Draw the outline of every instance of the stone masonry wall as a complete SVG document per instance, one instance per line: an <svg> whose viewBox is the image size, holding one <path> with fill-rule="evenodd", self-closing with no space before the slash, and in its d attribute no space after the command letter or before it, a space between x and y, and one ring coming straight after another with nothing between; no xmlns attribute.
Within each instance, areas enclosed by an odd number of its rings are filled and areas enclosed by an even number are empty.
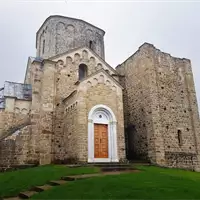
<svg viewBox="0 0 200 200"><path fill-rule="evenodd" d="M4 139L5 140L0 141L0 166L11 167L9 166L16 165L31 163L34 163L30 156L30 151L31 145L30 147L31 135L31 126L26 126L28 127L25 127Z"/></svg>
<svg viewBox="0 0 200 200"><path fill-rule="evenodd" d="M58 57L52 60L56 63L55 80L56 94L55 99L54 122L53 128L54 130L53 146L54 150L54 159L56 162L63 159L67 148L63 143L66 137L63 130L66 129L65 126L66 121L64 112L67 106L62 102L77 88L77 84L79 80L79 75L78 70L80 64L85 64L87 67L87 75L89 76L94 73L98 70L103 69L107 70L107 73L112 74L116 73L115 70L107 66L103 61L96 57L86 48L83 48L72 52Z"/></svg>
<svg viewBox="0 0 200 200"><path fill-rule="evenodd" d="M28 83L32 85L32 100L31 111L32 131L33 132L31 142L32 149L31 152L31 156L34 160L38 160L39 164L48 164L52 162L53 158L53 149L52 145L54 136L54 125L55 115L54 110L55 106L56 82L56 67L55 62L46 60L42 62L33 61L28 69L27 76L25 79Z"/></svg>
<svg viewBox="0 0 200 200"><path fill-rule="evenodd" d="M27 69L25 76L25 83L33 85L32 86L32 98L30 116L31 114L31 122L33 123L31 127L32 135L31 133L30 147L29 151L30 151L29 155L31 159L35 162L39 163L40 161L40 133L41 133L40 129L41 119L40 121L41 104L41 100L43 93L42 88L42 84L44 65L43 63L33 60L29 58Z"/></svg>
<svg viewBox="0 0 200 200"><path fill-rule="evenodd" d="M88 23L81 20L75 19L59 16L50 16L38 31L36 41L37 55L44 58L48 58L59 54L75 48L80 47L87 46L92 48L94 52L96 52L100 57L104 58L104 31Z"/></svg>
<svg viewBox="0 0 200 200"><path fill-rule="evenodd" d="M134 151L131 153L135 153L140 156L142 152L145 152L147 158L156 163L162 165L174 167L187 168L198 170L199 134L199 119L194 86L190 62L185 59L180 59L172 57L168 54L164 53L157 49L152 45L144 43L137 52L116 69L121 75L125 75L125 82L127 93L125 100L127 111L126 111L129 116L127 120L127 127L132 137L130 137Z"/></svg>
<svg viewBox="0 0 200 200"><path fill-rule="evenodd" d="M154 148L154 145L149 145L149 138L153 135L152 112L151 106L152 102L150 95L150 79L149 77L151 73L151 69L146 67L146 63L148 63L148 59L145 54L145 52L140 49L139 51L135 53L132 57L128 58L124 63L116 68L117 72L125 78L121 77L121 83L125 86L126 93L123 93L123 97L125 118L125 123L126 127L125 127L128 143L128 158L131 159L149 159L149 152L151 148ZM155 149L151 149L152 152Z"/></svg>
<svg viewBox="0 0 200 200"><path fill-rule="evenodd" d="M78 116L77 114L78 121L78 125L76 129L76 136L78 147L76 151L78 155L78 159L83 162L87 162L88 148L88 140L87 142L88 134L88 115L93 106L100 104L103 104L109 107L114 113L116 117L117 121L117 140L118 154L120 161L125 160L125 150L124 127L123 111L122 94L122 89L111 81L110 79L107 79L105 75L99 73L94 76L83 81L79 86L77 98L78 104L77 103Z"/></svg>
<svg viewBox="0 0 200 200"><path fill-rule="evenodd" d="M160 114L163 131L164 144L165 152L166 164L170 166L173 161L177 166L186 168L197 169L199 164L198 165L199 143L199 119L197 103L195 90L194 86L192 70L190 61L187 59L183 59L175 58L167 54L151 48L150 51L156 67L158 90L159 101L161 113ZM175 159L177 155L177 161Z"/></svg>
<svg viewBox="0 0 200 200"><path fill-rule="evenodd" d="M48 164L52 162L53 158L53 152L52 141L54 133L53 125L54 123L54 118L55 98L55 73L56 71L54 62L46 60L43 64L43 72L41 86L41 94L40 109L40 117L39 136L40 140L39 145L40 145L39 149L40 153L40 164Z"/></svg>
<svg viewBox="0 0 200 200"><path fill-rule="evenodd" d="M79 153L77 150L79 149L79 137L77 132L78 124L78 110L76 98L73 98L74 101L69 103L65 105L64 127L64 142L65 154L63 157L66 159L67 163L75 163L79 161L78 157Z"/></svg>

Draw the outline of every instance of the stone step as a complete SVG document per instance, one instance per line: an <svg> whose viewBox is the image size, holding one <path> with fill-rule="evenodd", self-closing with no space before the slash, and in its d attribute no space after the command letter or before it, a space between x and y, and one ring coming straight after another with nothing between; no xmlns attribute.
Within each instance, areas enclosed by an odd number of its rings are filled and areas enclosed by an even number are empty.
<svg viewBox="0 0 200 200"><path fill-rule="evenodd" d="M96 162L98 163L94 163L80 164L69 164L65 166L72 168L82 167L86 167L95 166L97 167L108 166L128 166L131 164L126 163L112 162L114 163L100 162L102 163Z"/></svg>
<svg viewBox="0 0 200 200"><path fill-rule="evenodd" d="M9 198L5 198L2 200L23 200L19 197L10 197Z"/></svg>
<svg viewBox="0 0 200 200"><path fill-rule="evenodd" d="M42 186L37 186L33 188L33 191L40 192L48 190L52 188L54 186L50 185L47 184Z"/></svg>
<svg viewBox="0 0 200 200"><path fill-rule="evenodd" d="M82 175L68 176L62 177L62 180L71 181L73 181L83 179L89 178L93 177L102 176L102 174L86 174Z"/></svg>
<svg viewBox="0 0 200 200"><path fill-rule="evenodd" d="M39 193L35 191L27 191L19 193L19 195L18 196L23 199L27 199L34 195L35 194Z"/></svg>
<svg viewBox="0 0 200 200"><path fill-rule="evenodd" d="M59 185L63 185L63 184L67 183L66 180L52 180L54 181L50 181L49 184L55 186Z"/></svg>
<svg viewBox="0 0 200 200"><path fill-rule="evenodd" d="M131 165L129 164L96 164L92 165L89 165L95 167L101 167L99 168L106 167L112 167L110 168L115 167L131 167Z"/></svg>
<svg viewBox="0 0 200 200"><path fill-rule="evenodd" d="M116 166L118 167L113 166L111 167L101 167L101 171L104 172L119 171L123 171L131 170L135 169L131 166Z"/></svg>

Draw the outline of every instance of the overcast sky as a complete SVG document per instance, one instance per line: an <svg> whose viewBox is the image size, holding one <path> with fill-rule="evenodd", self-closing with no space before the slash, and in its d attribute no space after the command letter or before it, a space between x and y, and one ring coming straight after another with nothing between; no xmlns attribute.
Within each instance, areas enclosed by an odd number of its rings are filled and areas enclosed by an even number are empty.
<svg viewBox="0 0 200 200"><path fill-rule="evenodd" d="M177 57L183 57L191 59L197 94L199 104L200 106L200 26L200 1L162 1L138 1L132 0L114 1L108 0L103 1L87 0L88 1L80 0L20 0L0 0L0 83L0 88L6 80L17 82L23 82L28 56L35 56L36 52L35 45L35 40L36 32L44 21L50 15L62 15L82 19L95 25L105 30L105 46L106 60L110 65L114 67L122 62L137 50L139 46L145 42L151 43L161 50Z"/></svg>

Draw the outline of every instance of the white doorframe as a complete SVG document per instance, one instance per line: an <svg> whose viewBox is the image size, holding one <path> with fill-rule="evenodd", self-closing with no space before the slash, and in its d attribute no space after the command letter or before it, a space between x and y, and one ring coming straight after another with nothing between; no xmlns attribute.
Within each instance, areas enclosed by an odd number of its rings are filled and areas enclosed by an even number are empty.
<svg viewBox="0 0 200 200"><path fill-rule="evenodd" d="M88 162L118 162L117 145L117 123L116 118L112 110L108 107L104 105L100 104L95 106L90 110L88 117ZM101 124L108 124L108 158L94 158L94 123Z"/></svg>

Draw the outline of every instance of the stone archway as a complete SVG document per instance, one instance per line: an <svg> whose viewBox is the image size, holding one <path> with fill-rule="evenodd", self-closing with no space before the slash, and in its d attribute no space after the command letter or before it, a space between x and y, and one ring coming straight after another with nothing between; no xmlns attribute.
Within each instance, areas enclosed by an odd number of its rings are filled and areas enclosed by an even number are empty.
<svg viewBox="0 0 200 200"><path fill-rule="evenodd" d="M117 143L117 121L115 116L112 110L108 107L104 105L95 105L90 111L88 117L88 162L118 162ZM98 152L100 148L101 153L98 153ZM102 151L103 148L103 153Z"/></svg>

